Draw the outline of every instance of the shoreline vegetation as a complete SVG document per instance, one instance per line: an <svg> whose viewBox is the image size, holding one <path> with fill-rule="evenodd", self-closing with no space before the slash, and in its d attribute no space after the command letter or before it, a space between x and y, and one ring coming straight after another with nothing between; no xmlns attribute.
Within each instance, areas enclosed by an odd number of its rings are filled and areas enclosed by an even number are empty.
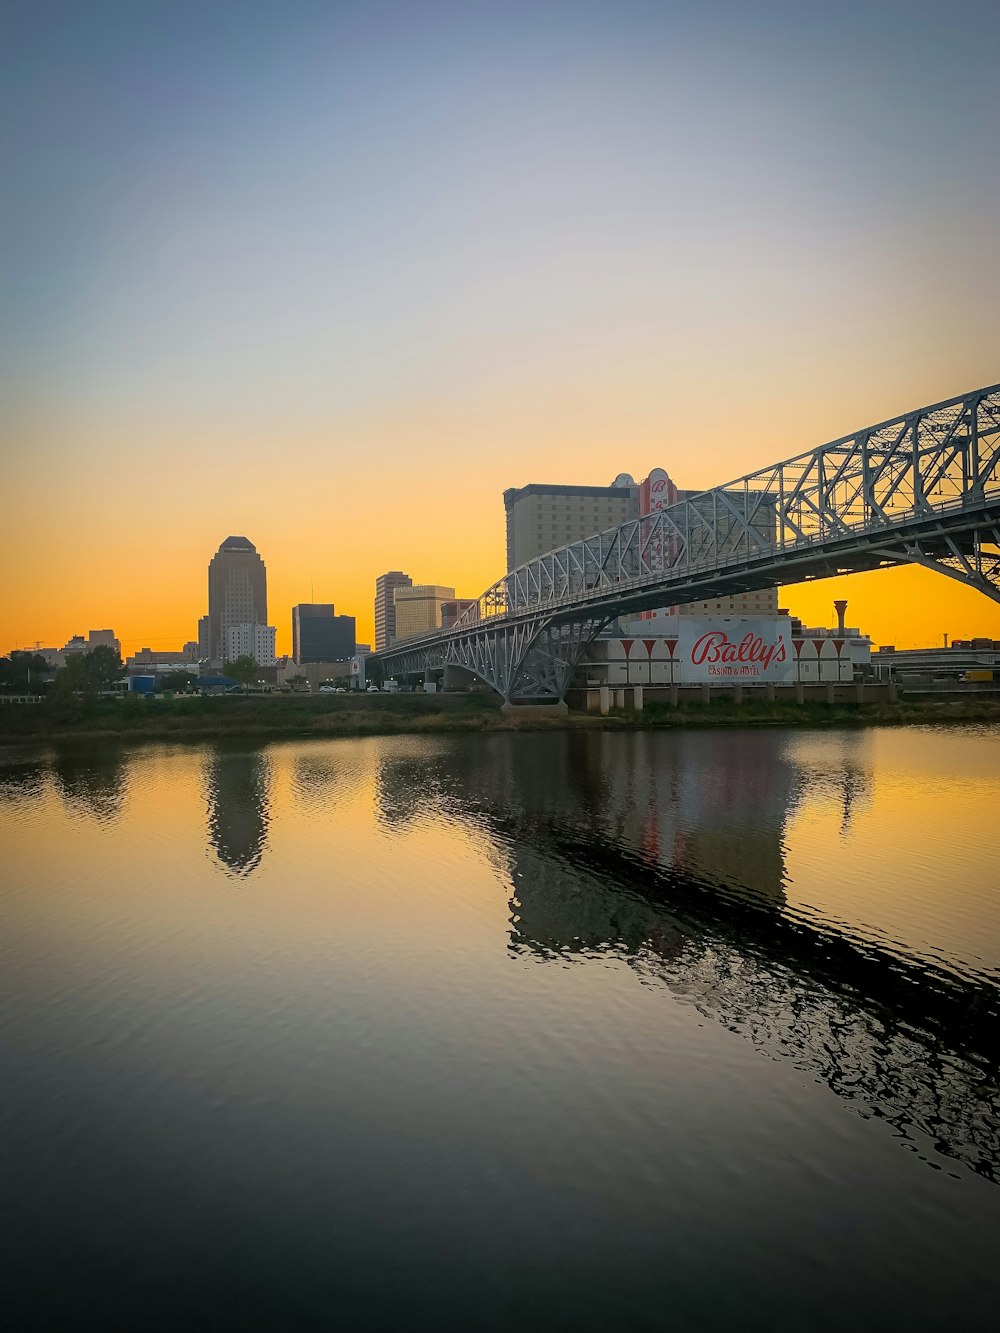
<svg viewBox="0 0 1000 1333"><path fill-rule="evenodd" d="M310 696L134 699L78 698L56 709L47 704L0 704L0 745L52 741L147 740L196 741L235 738L258 740L386 735L569 730L666 730L727 727L842 727L963 723L1000 723L1000 699L973 697L957 699L900 698L897 703L810 703L747 701L739 705L725 699L675 706L649 702L641 713L613 710L608 716L577 711L547 717L542 709L511 715L502 713L499 700L480 693L452 696L400 695L359 700Z"/></svg>

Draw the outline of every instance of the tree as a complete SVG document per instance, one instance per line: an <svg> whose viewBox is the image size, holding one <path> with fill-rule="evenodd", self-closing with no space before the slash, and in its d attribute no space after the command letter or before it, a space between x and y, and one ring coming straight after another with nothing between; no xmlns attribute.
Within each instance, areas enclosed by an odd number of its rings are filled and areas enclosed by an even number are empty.
<svg viewBox="0 0 1000 1333"><path fill-rule="evenodd" d="M224 666L224 674L243 686L245 691L257 678L259 668L255 658L251 655L242 655L233 661L225 661Z"/></svg>
<svg viewBox="0 0 1000 1333"><path fill-rule="evenodd" d="M91 692L102 692L108 690L125 673L119 653L108 645L99 645L86 654L86 672L88 685Z"/></svg>
<svg viewBox="0 0 1000 1333"><path fill-rule="evenodd" d="M308 679L305 675L299 674L288 677L287 684L292 687L300 687L308 684Z"/></svg>
<svg viewBox="0 0 1000 1333"><path fill-rule="evenodd" d="M114 649L107 645L100 645L86 653L74 653L67 657L65 666L57 673L56 681L62 691L66 690L91 695L109 690L115 681L121 678L124 672L120 656Z"/></svg>
<svg viewBox="0 0 1000 1333"><path fill-rule="evenodd" d="M41 654L15 650L5 657L0 657L0 689L13 693L40 692L43 682L43 678L49 669L47 662Z"/></svg>

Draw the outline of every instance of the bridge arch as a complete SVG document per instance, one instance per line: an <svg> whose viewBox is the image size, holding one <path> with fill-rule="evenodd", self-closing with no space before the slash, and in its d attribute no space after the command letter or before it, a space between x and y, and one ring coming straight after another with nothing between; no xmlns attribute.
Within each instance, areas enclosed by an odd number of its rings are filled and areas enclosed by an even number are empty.
<svg viewBox="0 0 1000 1333"><path fill-rule="evenodd" d="M542 555L496 580L450 629L392 646L378 655L387 673L459 665L479 676L507 700L560 701L587 644L611 618L661 606L726 597L739 592L912 563L940 572L1000 602L1000 383L894 418L686 499L674 505Z"/></svg>

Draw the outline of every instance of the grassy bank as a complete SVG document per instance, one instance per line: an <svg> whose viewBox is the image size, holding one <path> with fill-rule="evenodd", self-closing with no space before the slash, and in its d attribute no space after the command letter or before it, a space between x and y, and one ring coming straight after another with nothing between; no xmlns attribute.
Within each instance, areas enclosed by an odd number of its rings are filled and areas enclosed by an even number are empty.
<svg viewBox="0 0 1000 1333"><path fill-rule="evenodd" d="M501 712L498 700L482 694L439 697L418 695L369 697L362 700L301 696L226 698L123 699L76 699L56 709L48 704L0 706L0 742L103 739L153 740L258 739L557 729L672 729L690 727L827 727L985 722L1000 722L1000 701L974 698L933 701L901 699L898 703L846 704L748 702L738 707L725 700L704 704L686 703L677 708L651 703L642 714L612 712L608 717L580 713L548 717L541 711L511 717Z"/></svg>

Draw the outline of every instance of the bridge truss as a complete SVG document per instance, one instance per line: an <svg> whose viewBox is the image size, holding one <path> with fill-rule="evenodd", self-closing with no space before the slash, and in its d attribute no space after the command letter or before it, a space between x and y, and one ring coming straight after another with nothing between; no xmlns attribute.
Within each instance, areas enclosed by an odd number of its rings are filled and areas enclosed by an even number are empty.
<svg viewBox="0 0 1000 1333"><path fill-rule="evenodd" d="M488 683L508 701L560 701L589 641L612 617L658 607L723 597L750 590L909 563L931 568L1000 601L1000 385L993 385L879 424L536 558L493 583L450 629L401 643L376 655L387 675L460 667Z"/></svg>

